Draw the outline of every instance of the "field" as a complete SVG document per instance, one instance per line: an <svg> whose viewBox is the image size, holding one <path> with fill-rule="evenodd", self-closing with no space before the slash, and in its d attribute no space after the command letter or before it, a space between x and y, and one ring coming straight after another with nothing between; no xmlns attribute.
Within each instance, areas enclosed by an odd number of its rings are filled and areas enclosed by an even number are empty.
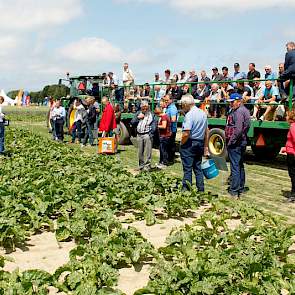
<svg viewBox="0 0 295 295"><path fill-rule="evenodd" d="M295 294L295 263L294 248L295 222L294 205L285 203L284 191L288 191L290 187L283 156L275 162L256 163L250 153L247 157L247 169L249 192L241 201L230 200L225 195L227 173L223 173L216 180L207 182L206 186L211 193L199 194L195 192L182 193L179 188L181 173L180 162L165 171L139 174L135 170L137 163L136 150L133 146L121 147L120 153L113 157L99 156L93 147L82 148L74 145L59 144L51 141L44 122L37 115L31 121L32 113L25 116L20 112L9 114L13 124L7 130L7 156L0 159L0 218L2 255L0 259L0 294L55 294L59 291L63 294L242 294ZM155 163L158 156L155 150Z"/></svg>

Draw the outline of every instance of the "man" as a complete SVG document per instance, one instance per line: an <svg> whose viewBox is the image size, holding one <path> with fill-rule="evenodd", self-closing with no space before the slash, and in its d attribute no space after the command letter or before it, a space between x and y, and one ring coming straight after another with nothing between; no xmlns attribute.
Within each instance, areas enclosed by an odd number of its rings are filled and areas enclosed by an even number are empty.
<svg viewBox="0 0 295 295"><path fill-rule="evenodd" d="M195 106L194 98L189 94L187 94L182 97L181 102L182 109L185 114L182 129L182 134L180 151L184 174L182 183L183 185L183 190L187 190L192 184L192 172L193 170L196 178L196 185L199 192L204 192L204 182L203 173L201 168L202 156L208 154L208 124L206 114Z"/></svg>
<svg viewBox="0 0 295 295"><path fill-rule="evenodd" d="M110 84L119 85L119 81L117 77L113 72L109 72L108 75L107 80L108 78L108 86L112 85Z"/></svg>
<svg viewBox="0 0 295 295"><path fill-rule="evenodd" d="M249 80L253 80L255 78L259 78L261 77L260 72L256 71L255 66L255 64L254 63L250 63L249 66L249 71L247 75L247 79ZM252 88L254 86L254 82L249 82L249 84Z"/></svg>
<svg viewBox="0 0 295 295"><path fill-rule="evenodd" d="M168 160L171 164L172 163L174 162L176 147L175 141L176 137L177 130L178 112L178 111L170 95L166 95L164 98L164 102L167 104L166 113L169 117L171 124L171 135L169 143L168 156Z"/></svg>
<svg viewBox="0 0 295 295"><path fill-rule="evenodd" d="M5 128L4 119L5 117L3 111L2 113L2 109L1 105L4 103L4 99L1 95L0 97L0 156L4 154L5 148Z"/></svg>
<svg viewBox="0 0 295 295"><path fill-rule="evenodd" d="M219 117L220 115L220 107L218 104L221 100L221 91L218 84L216 83L215 83L211 85L211 90L210 95L206 98L207 102L210 102L209 113L209 117Z"/></svg>
<svg viewBox="0 0 295 295"><path fill-rule="evenodd" d="M187 82L192 83L197 83L198 81L198 77L195 70L193 68L189 73L189 75L187 79ZM197 90L197 84L193 84L192 87L192 92L196 92Z"/></svg>
<svg viewBox="0 0 295 295"><path fill-rule="evenodd" d="M265 86L262 82L261 83L259 78L255 78L253 79L254 81L254 85L253 89L254 93L253 100L250 102L254 103L264 95L265 87Z"/></svg>
<svg viewBox="0 0 295 295"><path fill-rule="evenodd" d="M178 83L183 83L187 82L186 73L185 71L181 71L179 75L180 75L180 79L179 79Z"/></svg>
<svg viewBox="0 0 295 295"><path fill-rule="evenodd" d="M55 106L53 110L52 117L54 124L55 136L55 140L62 141L64 140L64 132L63 128L64 126L66 115L65 107L61 106L61 100L57 100Z"/></svg>
<svg viewBox="0 0 295 295"><path fill-rule="evenodd" d="M206 83L211 81L211 80L207 75L207 74L205 70L202 70L200 74L201 76L201 81L206 82L204 83L210 87L210 84Z"/></svg>
<svg viewBox="0 0 295 295"><path fill-rule="evenodd" d="M277 83L282 101L286 101L286 100L288 97L286 93L287 93L286 86L290 84L288 83L291 81L287 80L285 83L283 80L278 80ZM284 63L280 63L278 69L278 74L280 78L282 74L283 74L285 69L284 67Z"/></svg>
<svg viewBox="0 0 295 295"><path fill-rule="evenodd" d="M106 137L112 131L117 127L116 121L115 114L113 107L109 101L110 100L106 97L103 97L102 100L102 104L104 107L100 123L99 127L99 131L102 132L103 132L103 137Z"/></svg>
<svg viewBox="0 0 295 295"><path fill-rule="evenodd" d="M221 85L221 98L223 101L227 101L230 97L230 95L234 92L234 88L230 85L228 80L224 80L224 81Z"/></svg>
<svg viewBox="0 0 295 295"><path fill-rule="evenodd" d="M293 96L294 98L295 88L295 42L288 42L286 45L287 52L285 56L285 61L284 66L285 68L283 73L281 74L280 79L287 82L285 82L285 86L286 94L289 95L290 88L287 80L293 79Z"/></svg>
<svg viewBox="0 0 295 295"><path fill-rule="evenodd" d="M231 80L230 76L229 75L229 71L228 67L224 66L223 68L222 66L222 77L223 75L222 79L223 81L227 80Z"/></svg>
<svg viewBox="0 0 295 295"><path fill-rule="evenodd" d="M123 83L125 90L126 96L129 96L130 92L130 87L134 85L134 82L135 78L133 73L129 67L128 63L124 63L123 68Z"/></svg>
<svg viewBox="0 0 295 295"><path fill-rule="evenodd" d="M148 101L143 100L141 103L141 110L136 113L134 117L131 121L131 124L135 127L136 125L137 135L138 149L139 167L139 171L143 170L147 171L151 169L152 151L153 141L153 137L157 127L156 122L154 116L149 109ZM146 154L146 160L145 157L145 152Z"/></svg>
<svg viewBox="0 0 295 295"><path fill-rule="evenodd" d="M170 75L171 77L171 73L170 69L166 69L164 73L165 76L164 83L169 84L171 83L171 79Z"/></svg>
<svg viewBox="0 0 295 295"><path fill-rule="evenodd" d="M272 81L266 81L265 84L265 89L263 94L257 101L254 107L254 109L253 118L257 118L258 111L262 109L266 109L264 114L258 119L262 121L265 120L269 120L273 119L273 114L269 118L269 114L274 112L276 109L280 98L279 93L279 91L277 87L273 85ZM269 105L261 105L259 104L264 104L266 103Z"/></svg>
<svg viewBox="0 0 295 295"><path fill-rule="evenodd" d="M220 75L217 67L213 67L215 68L212 68L212 81L222 81L223 77L221 73Z"/></svg>
<svg viewBox="0 0 295 295"><path fill-rule="evenodd" d="M266 65L265 68L265 79L268 80L273 80L273 81L274 84L276 84L276 80L275 82L274 79L277 79L277 77L276 73L272 72L272 69L270 65Z"/></svg>
<svg viewBox="0 0 295 295"><path fill-rule="evenodd" d="M243 80L247 78L247 76L245 72L240 72L240 65L239 63L235 63L234 66L234 72L232 80L235 81L239 80ZM235 87L236 85L234 84L233 86Z"/></svg>
<svg viewBox="0 0 295 295"><path fill-rule="evenodd" d="M244 85L246 84L242 81L238 81L237 84L236 88L236 92L242 96L243 102L248 108L250 108L252 107L248 104L251 103L252 91L254 90L248 85Z"/></svg>
<svg viewBox="0 0 295 295"><path fill-rule="evenodd" d="M84 107L80 98L76 98L74 102L73 109L76 110L75 115L74 124L72 130L72 143L75 143L76 138L78 135L78 143L81 143L82 145L82 126L85 121L87 112L86 111Z"/></svg>
<svg viewBox="0 0 295 295"><path fill-rule="evenodd" d="M154 78L154 82L155 84L159 84L163 83L163 80L160 79L160 77L159 73L155 73Z"/></svg>
<svg viewBox="0 0 295 295"><path fill-rule="evenodd" d="M250 127L250 115L249 111L242 103L242 96L237 93L233 93L229 98L231 108L227 120L225 131L226 142L229 159L230 162L231 176L229 191L230 196L238 198L245 192L245 178L244 161L243 159L247 144L247 134Z"/></svg>

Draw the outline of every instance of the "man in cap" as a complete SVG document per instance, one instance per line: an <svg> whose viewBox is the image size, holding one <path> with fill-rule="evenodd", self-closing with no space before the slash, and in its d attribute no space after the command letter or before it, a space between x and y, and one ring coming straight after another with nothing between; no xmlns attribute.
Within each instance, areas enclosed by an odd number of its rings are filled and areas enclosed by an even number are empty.
<svg viewBox="0 0 295 295"><path fill-rule="evenodd" d="M247 78L247 76L245 72L240 72L240 65L239 63L235 63L234 65L234 69L233 80L235 81L239 80L243 80Z"/></svg>
<svg viewBox="0 0 295 295"><path fill-rule="evenodd" d="M231 175L231 179L230 183L229 192L230 196L234 197L239 198L242 193L245 192L245 178L244 161L243 159L247 144L247 135L250 125L250 113L248 109L242 104L242 96L237 93L232 93L229 100L231 107L231 109L228 115L225 129L225 133L227 149L230 163Z"/></svg>

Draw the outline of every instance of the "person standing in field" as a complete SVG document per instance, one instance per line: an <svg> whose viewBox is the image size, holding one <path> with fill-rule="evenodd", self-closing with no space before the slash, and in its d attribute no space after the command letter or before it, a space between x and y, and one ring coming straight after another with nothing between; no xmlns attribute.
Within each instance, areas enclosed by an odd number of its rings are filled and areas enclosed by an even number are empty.
<svg viewBox="0 0 295 295"><path fill-rule="evenodd" d="M192 183L192 172L193 170L196 177L196 185L199 192L204 192L204 178L203 173L201 167L202 159L203 155L208 155L208 125L206 113L196 107L193 96L189 94L187 94L182 97L181 101L181 105L182 109L185 114L182 129L182 134L180 152L183 168L183 172L184 174L182 183L183 185L183 190L188 190Z"/></svg>
<svg viewBox="0 0 295 295"><path fill-rule="evenodd" d="M170 95L166 95L164 98L167 107L166 108L166 113L169 117L171 124L171 135L169 140L168 151L168 163L173 164L175 158L176 144L175 142L176 138L177 130L178 112L177 108Z"/></svg>
<svg viewBox="0 0 295 295"><path fill-rule="evenodd" d="M226 143L230 165L231 172L229 192L230 196L238 198L245 192L245 179L244 158L244 154L246 150L247 142L247 135L250 125L250 113L248 109L242 104L242 95L236 93L232 93L229 100L230 104L230 111L227 120L225 130Z"/></svg>
<svg viewBox="0 0 295 295"><path fill-rule="evenodd" d="M140 171L144 170L148 172L151 168L152 155L153 137L156 130L156 121L152 113L149 108L149 105L147 101L143 100L141 103L141 110L137 112L131 121L131 125L136 127L137 135L138 148L139 168ZM146 158L145 156L146 153Z"/></svg>
<svg viewBox="0 0 295 295"><path fill-rule="evenodd" d="M107 137L117 126L116 122L115 113L112 105L107 97L103 97L102 100L102 104L104 108L103 111L99 127L99 131L102 132L103 132L103 137Z"/></svg>
<svg viewBox="0 0 295 295"><path fill-rule="evenodd" d="M3 112L2 113L2 109L1 105L3 104L4 100L4 99L1 95L0 97L0 155L3 155L5 150L5 121L5 116Z"/></svg>
<svg viewBox="0 0 295 295"><path fill-rule="evenodd" d="M288 198L288 202L295 202L295 111L293 108L293 110L287 113L287 120L290 125L290 128L287 137L287 141L285 147L282 148L281 152L287 154L287 161L288 171L291 181L291 192Z"/></svg>
<svg viewBox="0 0 295 295"><path fill-rule="evenodd" d="M52 118L54 123L55 136L55 140L63 141L64 139L64 126L66 115L65 107L61 106L61 100L57 100L55 104L55 106L52 112Z"/></svg>
<svg viewBox="0 0 295 295"><path fill-rule="evenodd" d="M86 118L85 122L86 124L86 130L85 135L83 141L83 146L85 146L86 145L88 140L89 140L89 144L92 145L94 144L94 133L95 125L97 118L97 110L94 104L95 102L95 98L93 97L87 97L86 102L87 106L88 106Z"/></svg>
<svg viewBox="0 0 295 295"><path fill-rule="evenodd" d="M74 125L72 131L72 143L75 143L76 137L78 137L78 143L82 143L82 125L85 121L86 115L86 111L83 105L82 104L81 99L77 98L74 103L73 109L76 110L74 122Z"/></svg>
<svg viewBox="0 0 295 295"><path fill-rule="evenodd" d="M162 169L167 167L168 163L168 154L169 140L171 136L171 124L169 116L164 112L163 108L159 107L157 107L154 112L159 118L158 123L158 128L160 143L160 158L159 163L156 168Z"/></svg>

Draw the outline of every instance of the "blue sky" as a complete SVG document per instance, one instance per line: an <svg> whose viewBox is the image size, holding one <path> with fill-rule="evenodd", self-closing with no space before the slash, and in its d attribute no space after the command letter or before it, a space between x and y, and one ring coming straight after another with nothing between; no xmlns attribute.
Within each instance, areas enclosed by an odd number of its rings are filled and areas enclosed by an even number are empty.
<svg viewBox="0 0 295 295"><path fill-rule="evenodd" d="M249 62L255 62L261 71L267 63L276 69L279 62L284 60L286 41L295 41L295 29L292 23L295 6L295 0L249 0L242 2L234 0L203 1L195 0L111 0L107 1L89 0L0 0L0 10L6 12L1 15L0 38L0 87L6 90L24 88L30 90L37 90L48 84L54 83L68 71L72 74L92 74L113 71L121 78L123 62L127 61L134 72L138 82L152 80L154 71L162 74L166 67L175 72L194 68L198 73L204 68L210 75L212 66L221 67L226 64L232 71L233 62L240 62L243 71L247 71Z"/></svg>

